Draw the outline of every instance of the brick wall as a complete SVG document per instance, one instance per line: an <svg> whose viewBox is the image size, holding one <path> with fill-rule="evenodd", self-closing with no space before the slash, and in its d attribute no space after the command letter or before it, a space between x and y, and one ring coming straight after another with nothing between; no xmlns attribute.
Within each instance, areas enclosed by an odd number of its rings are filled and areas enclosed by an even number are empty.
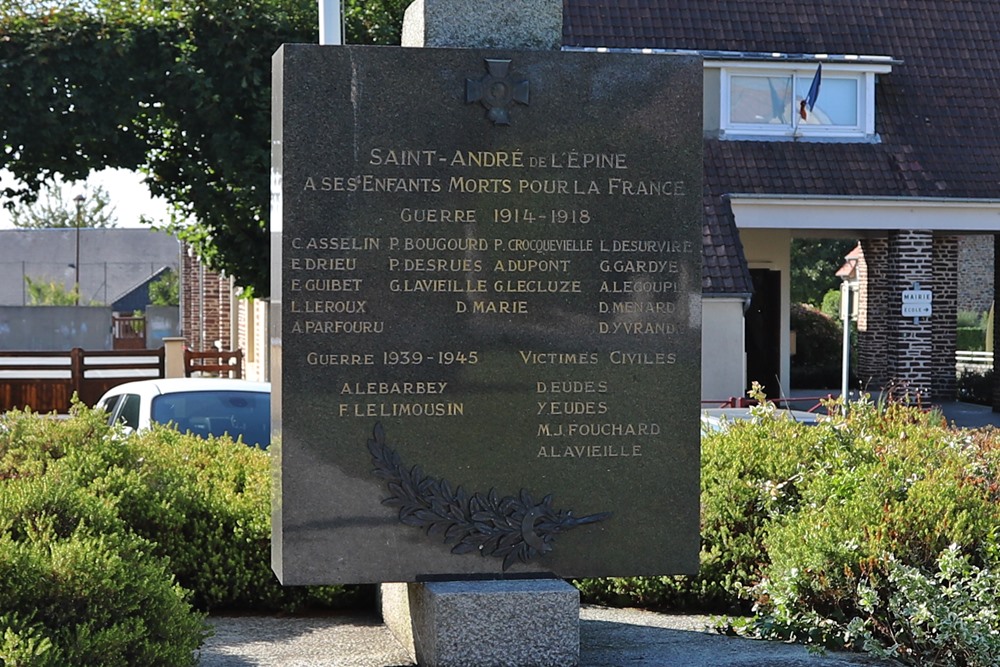
<svg viewBox="0 0 1000 667"><path fill-rule="evenodd" d="M932 284L933 296L932 339L932 392L935 400L953 400L956 394L956 374L955 351L957 347L957 321L959 284L958 280L959 252L959 238L952 236L935 236L933 242L933 259L934 275Z"/></svg>
<svg viewBox="0 0 1000 667"><path fill-rule="evenodd" d="M922 400L932 398L932 327L931 318L903 317L901 313L902 291L912 289L919 283L922 289L931 289L933 281L933 233L929 231L900 230L889 232L888 263L889 269L890 301L887 305L888 321L887 362L890 379L889 392L891 396L900 400Z"/></svg>
<svg viewBox="0 0 1000 667"><path fill-rule="evenodd" d="M889 291L888 270L888 239L862 239L861 244L861 255L856 266L859 281L858 324L858 367L856 371L863 390L876 390L889 383L888 369L886 365Z"/></svg>
<svg viewBox="0 0 1000 667"><path fill-rule="evenodd" d="M235 350L231 329L231 310L233 299L233 288L231 279L220 273L205 268L187 245L181 251L181 316L182 332L188 350L201 351L214 349L217 341L221 341L222 350Z"/></svg>
<svg viewBox="0 0 1000 667"><path fill-rule="evenodd" d="M954 359L958 294L959 240L952 236L935 237L932 231L891 231L887 238L862 239L859 263L858 374L864 389L875 392L887 389L894 398L948 400L955 395L955 366ZM913 289L916 283L933 292L932 317L918 319L901 316L902 291Z"/></svg>

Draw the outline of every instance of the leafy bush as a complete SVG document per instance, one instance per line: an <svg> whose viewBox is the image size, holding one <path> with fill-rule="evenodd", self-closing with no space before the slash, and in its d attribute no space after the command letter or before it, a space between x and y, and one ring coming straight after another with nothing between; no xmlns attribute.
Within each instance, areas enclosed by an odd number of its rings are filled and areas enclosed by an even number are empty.
<svg viewBox="0 0 1000 667"><path fill-rule="evenodd" d="M952 543L960 544L972 554L984 554L993 544L1000 511L997 475L1000 471L1000 457L990 436L967 435L944 428L938 415L893 405L884 413L871 405L858 404L839 426L845 447L834 457L820 458L821 465L805 471L798 486L799 500L796 510L779 517L768 525L763 546L771 562L749 592L754 596L756 617L742 628L746 633L765 638L785 638L830 646L858 647L848 630L851 619L868 613L878 617L888 617L887 602L896 593L889 563L934 572L937 556ZM879 592L865 600L882 600L882 606L866 613L860 592L869 588Z"/></svg>
<svg viewBox="0 0 1000 667"><path fill-rule="evenodd" d="M132 665L193 665L193 653L208 632L201 616L193 611L184 592L172 579L165 559L154 554L153 544L129 532L110 503L56 477L45 475L5 480L0 497L0 588L0 665L60 666L69 664Z"/></svg>
<svg viewBox="0 0 1000 667"><path fill-rule="evenodd" d="M889 652L916 665L994 665L1000 624L996 622L996 586L1000 581L998 530L1000 519L1000 440L996 431L949 430L939 414L897 404L876 405L866 401L852 404L846 416L835 403L831 418L813 427L762 416L773 407L761 405L762 417L734 423L728 428L702 438L702 568L697 578L632 578L599 585L587 580L580 589L605 601L666 605L681 600L688 606L744 608L753 616L723 621L722 629L760 638L787 639L823 646ZM926 615L905 625L900 619L914 607ZM994 662L975 662L971 656L991 656ZM961 554L948 555L952 544L961 545ZM977 604L991 609L971 617Z"/></svg>
<svg viewBox="0 0 1000 667"><path fill-rule="evenodd" d="M989 319L989 311L968 311L962 310L957 313L956 323L958 328L977 328L985 330Z"/></svg>
<svg viewBox="0 0 1000 667"><path fill-rule="evenodd" d="M977 327L958 327L957 334L956 349L967 351L980 351L985 350L985 336L986 334L985 329Z"/></svg>
<svg viewBox="0 0 1000 667"><path fill-rule="evenodd" d="M721 431L713 433L702 439L701 498L701 568L696 577L640 577L576 581L585 600L610 604L631 604L654 608L688 608L727 613L749 612L752 601L747 590L748 583L759 581L769 561L765 543L767 526L776 518L797 509L803 471L818 466L828 450L840 447L841 433L830 425L807 427L782 416L767 402L752 409L755 419L734 421Z"/></svg>
<svg viewBox="0 0 1000 667"><path fill-rule="evenodd" d="M924 667L946 667L954 665L969 667L993 667L1000 655L1000 616L996 596L1000 586L1000 571L972 566L969 556L963 555L957 545L951 545L937 560L935 573L927 573L919 568L905 566L893 559L889 564L890 597L887 603L883 602L877 589L866 585L859 586L860 608L868 616L852 619L848 632L859 637L865 649L880 658L894 658L906 664Z"/></svg>
<svg viewBox="0 0 1000 667"><path fill-rule="evenodd" d="M819 389L826 388L839 388L841 381L842 369L843 330L840 321L806 304L792 304L790 315L790 326L796 333L796 350L791 362L791 378L793 386ZM831 292L839 297L840 292Z"/></svg>
<svg viewBox="0 0 1000 667"><path fill-rule="evenodd" d="M957 396L959 400L984 405L992 405L993 399L993 393L994 373L993 369L987 369L982 371L968 370L961 372L957 379Z"/></svg>
<svg viewBox="0 0 1000 667"><path fill-rule="evenodd" d="M355 603L362 589L331 586L282 588L270 569L270 466L267 452L239 445L226 438L203 440L164 428L126 436L104 424L105 413L77 406L71 419L58 420L23 412L8 412L0 421L0 582L0 652L0 664L49 664L28 660L28 655L53 655L51 664L77 663L74 651L89 651L90 643L104 642L108 661L94 660L91 664L117 664L116 651L131 657L120 664L188 664L170 659L137 656L137 651L169 641L179 653L189 652L201 642L201 618L190 609L239 609L243 611L294 610L306 605L341 606ZM62 584L45 587L51 578ZM49 617L59 622L49 628Z"/></svg>

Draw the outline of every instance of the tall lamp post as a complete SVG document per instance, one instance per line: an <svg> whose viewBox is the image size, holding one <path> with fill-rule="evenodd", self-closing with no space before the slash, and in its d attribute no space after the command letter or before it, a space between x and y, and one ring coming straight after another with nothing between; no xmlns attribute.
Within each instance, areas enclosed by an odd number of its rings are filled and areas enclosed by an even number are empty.
<svg viewBox="0 0 1000 667"><path fill-rule="evenodd" d="M850 322L856 314L856 300L854 296L858 287L858 278L856 273L858 260L849 256L847 262L837 274L842 278L841 291L841 316L843 324L842 359L842 387L841 394L846 409L849 397L850 340Z"/></svg>
<svg viewBox="0 0 1000 667"><path fill-rule="evenodd" d="M80 299L80 231L82 220L82 208L85 198L82 194L78 194L74 199L76 207L75 242L75 261L74 265L75 271L75 305L79 307Z"/></svg>

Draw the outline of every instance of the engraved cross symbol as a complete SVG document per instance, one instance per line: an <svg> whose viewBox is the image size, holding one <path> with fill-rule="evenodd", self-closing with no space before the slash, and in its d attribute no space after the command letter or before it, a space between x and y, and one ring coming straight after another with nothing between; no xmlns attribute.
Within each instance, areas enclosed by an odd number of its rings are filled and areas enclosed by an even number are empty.
<svg viewBox="0 0 1000 667"><path fill-rule="evenodd" d="M529 97L529 82L525 80L514 81L509 74L510 59L485 59L487 73L479 80L466 79L466 104L480 102L488 111L487 117L496 125L510 125L508 107L514 103L528 105Z"/></svg>

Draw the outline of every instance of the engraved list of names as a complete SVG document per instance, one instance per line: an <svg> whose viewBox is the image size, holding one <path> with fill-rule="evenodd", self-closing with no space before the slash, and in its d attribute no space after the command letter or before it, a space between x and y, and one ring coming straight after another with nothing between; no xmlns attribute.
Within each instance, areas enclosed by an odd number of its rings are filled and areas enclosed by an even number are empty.
<svg viewBox="0 0 1000 667"><path fill-rule="evenodd" d="M272 175L273 375L276 425L275 568L284 583L355 583L453 575L551 572L564 577L688 572L697 562L701 251L701 173L700 64L694 59L610 54L304 47L285 47L275 57L275 121Z"/></svg>

